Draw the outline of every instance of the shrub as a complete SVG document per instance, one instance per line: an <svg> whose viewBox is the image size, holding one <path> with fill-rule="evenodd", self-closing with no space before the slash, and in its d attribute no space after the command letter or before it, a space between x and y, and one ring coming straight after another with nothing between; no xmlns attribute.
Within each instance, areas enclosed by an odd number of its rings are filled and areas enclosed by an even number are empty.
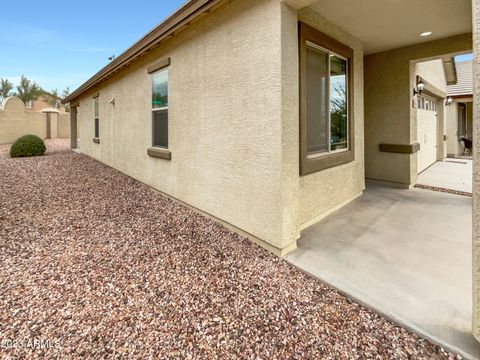
<svg viewBox="0 0 480 360"><path fill-rule="evenodd" d="M40 156L44 154L46 150L46 147L42 139L35 135L25 135L15 141L10 150L10 155L12 158L23 157L27 157Z"/></svg>

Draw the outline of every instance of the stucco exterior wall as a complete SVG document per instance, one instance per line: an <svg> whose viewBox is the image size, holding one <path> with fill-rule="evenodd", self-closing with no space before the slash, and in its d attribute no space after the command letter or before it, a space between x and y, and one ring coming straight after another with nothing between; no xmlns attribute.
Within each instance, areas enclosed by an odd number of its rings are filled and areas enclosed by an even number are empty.
<svg viewBox="0 0 480 360"><path fill-rule="evenodd" d="M44 140L47 136L47 113L45 111L35 111L26 108L22 100L16 97L10 97L5 100L0 108L0 144L11 144L20 137L29 134L33 134L38 136ZM59 113L54 110L50 113L51 138L70 138L70 121L69 114L65 113Z"/></svg>
<svg viewBox="0 0 480 360"><path fill-rule="evenodd" d="M298 19L345 44L354 50L354 106L353 110L354 124L355 161L308 175L300 177L297 170L293 179L299 182L299 225L301 229L317 221L324 216L331 210L361 194L365 187L364 164L364 142L363 73L363 46L360 41L334 24L330 22L318 13L309 8L303 8L298 13ZM298 132L284 133L284 142L293 143L293 136L298 140ZM296 48L291 48L290 57L298 59L298 52ZM292 147L291 151L297 154L297 158L292 160L298 162L298 147ZM298 125L298 111L294 121ZM299 98L295 96L295 103L299 102ZM296 72L293 76L298 76Z"/></svg>
<svg viewBox="0 0 480 360"><path fill-rule="evenodd" d="M71 133L70 132L70 114L68 113L62 113L62 112L58 114L58 130L57 130L59 139L60 138L70 138Z"/></svg>
<svg viewBox="0 0 480 360"><path fill-rule="evenodd" d="M415 143L417 139L416 110L412 107L413 91L416 68L415 64L440 57L470 51L472 47L471 33L452 37L369 55L365 57L365 169L367 178L395 182L407 185L415 184L417 177L417 155L380 152L379 145L382 143L407 145Z"/></svg>
<svg viewBox="0 0 480 360"><path fill-rule="evenodd" d="M45 139L47 134L47 130L46 115L40 112L26 110L23 101L15 97L11 97L4 100L2 108L0 108L0 144L11 144L20 137L29 134L33 134Z"/></svg>
<svg viewBox="0 0 480 360"><path fill-rule="evenodd" d="M243 230L281 250L294 239L282 227L281 156L281 30L281 1L273 0L258 1L246 0L226 3L172 38L81 99L78 116L81 135L81 151L161 191ZM169 72L169 139L172 161L149 157L146 150L151 146L151 77L147 72L148 66L165 57L171 57ZM94 143L93 92L100 92L100 144ZM115 106L108 102L115 97Z"/></svg>
<svg viewBox="0 0 480 360"><path fill-rule="evenodd" d="M423 62L416 63L416 75L418 75L425 79L440 90L446 92L447 88L445 72L443 62L441 59L432 60Z"/></svg>
<svg viewBox="0 0 480 360"><path fill-rule="evenodd" d="M230 224L265 242L282 253L295 247L302 225L361 193L364 188L363 139L363 54L361 43L311 10L302 8L299 13L279 0L228 2L192 25L81 98L78 110L79 125L82 138L81 151L159 190ZM355 49L355 117L356 161L304 177L299 177L299 129L298 20L304 21ZM171 57L169 72L169 139L172 161L148 157L147 150L151 144L151 77L147 73L148 67L164 57ZM94 143L93 95L100 92L100 144ZM109 103L114 97L115 105Z"/></svg>
<svg viewBox="0 0 480 360"><path fill-rule="evenodd" d="M467 101L469 102L466 102L467 110L467 137L470 139L474 138L473 137L473 104L471 101Z"/></svg>

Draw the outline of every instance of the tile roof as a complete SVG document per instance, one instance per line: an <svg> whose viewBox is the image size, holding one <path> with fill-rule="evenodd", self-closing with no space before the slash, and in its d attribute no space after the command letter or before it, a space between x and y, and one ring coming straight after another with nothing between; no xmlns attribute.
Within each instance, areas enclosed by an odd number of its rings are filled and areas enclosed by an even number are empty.
<svg viewBox="0 0 480 360"><path fill-rule="evenodd" d="M458 82L454 85L447 85L447 96L451 96L472 95L473 93L473 61L465 61L456 63Z"/></svg>

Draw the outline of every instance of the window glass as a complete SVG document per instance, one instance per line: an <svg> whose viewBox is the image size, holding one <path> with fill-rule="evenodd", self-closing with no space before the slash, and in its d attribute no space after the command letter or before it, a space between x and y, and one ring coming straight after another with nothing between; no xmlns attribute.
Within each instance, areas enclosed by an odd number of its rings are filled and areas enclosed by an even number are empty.
<svg viewBox="0 0 480 360"><path fill-rule="evenodd" d="M330 146L332 151L347 149L347 130L348 125L347 108L348 101L347 96L347 61L334 55L330 57L330 109L331 131Z"/></svg>
<svg viewBox="0 0 480 360"><path fill-rule="evenodd" d="M307 45L307 154L315 154L332 152L333 151L344 150L348 148L348 108L347 69L348 65L347 61L334 54L326 50L322 50L312 45Z"/></svg>
<svg viewBox="0 0 480 360"><path fill-rule="evenodd" d="M328 68L329 54L307 45L307 102L308 106L307 117L307 154L327 152L328 148L329 116L328 89L327 91L328 75Z"/></svg>
<svg viewBox="0 0 480 360"><path fill-rule="evenodd" d="M94 98L94 137L99 138L99 98L98 96Z"/></svg>
<svg viewBox="0 0 480 360"><path fill-rule="evenodd" d="M95 128L95 132L94 136L97 138L99 138L99 118L95 118L94 126Z"/></svg>
<svg viewBox="0 0 480 360"><path fill-rule="evenodd" d="M152 109L159 109L168 107L168 70L163 70L152 75Z"/></svg>
<svg viewBox="0 0 480 360"><path fill-rule="evenodd" d="M152 75L152 142L154 147L168 148L168 69L164 69Z"/></svg>
<svg viewBox="0 0 480 360"><path fill-rule="evenodd" d="M153 146L157 147L168 148L168 111L153 111Z"/></svg>
<svg viewBox="0 0 480 360"><path fill-rule="evenodd" d="M95 118L98 118L99 116L99 99L97 96L94 100L94 114Z"/></svg>

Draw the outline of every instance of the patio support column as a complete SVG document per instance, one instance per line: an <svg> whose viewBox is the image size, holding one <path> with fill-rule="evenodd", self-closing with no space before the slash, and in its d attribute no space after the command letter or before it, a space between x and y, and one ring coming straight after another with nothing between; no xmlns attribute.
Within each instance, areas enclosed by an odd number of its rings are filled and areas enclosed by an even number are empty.
<svg viewBox="0 0 480 360"><path fill-rule="evenodd" d="M71 148L75 150L78 146L77 141L78 134L77 133L77 109L79 109L75 106L72 106L70 110L70 120L71 140Z"/></svg>
<svg viewBox="0 0 480 360"><path fill-rule="evenodd" d="M474 59L473 63L474 77L474 92L473 143L473 236L473 242L472 246L473 256L472 262L473 268L473 330L473 334L478 341L480 341L480 99L478 95L480 90L480 0L472 0L473 22L473 45Z"/></svg>

